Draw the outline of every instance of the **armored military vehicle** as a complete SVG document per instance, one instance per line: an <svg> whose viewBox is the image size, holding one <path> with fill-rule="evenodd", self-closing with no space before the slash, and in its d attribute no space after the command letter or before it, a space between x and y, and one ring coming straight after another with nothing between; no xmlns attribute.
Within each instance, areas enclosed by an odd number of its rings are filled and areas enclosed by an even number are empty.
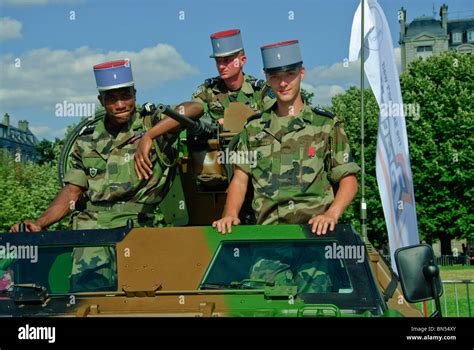
<svg viewBox="0 0 474 350"><path fill-rule="evenodd" d="M422 274L424 265L430 267L426 256L427 246L419 246L401 251L399 270L403 287L403 293L393 274L370 245L365 244L351 226L340 224L330 234L323 236L312 235L309 225L252 226L239 226L234 228L232 234L221 235L211 227L124 228L108 230L61 231L34 233L6 233L0 235L0 246L10 245L27 252L28 247L38 247L37 256L19 256L9 261L9 269L14 283L0 294L0 316L173 316L322 317L421 316L417 309L407 302L433 298L431 285ZM116 252L116 286L107 290L89 289L78 290L70 281L72 250L76 247L111 246ZM279 271L272 271L264 279L255 274L255 263L263 258L283 262L284 268ZM278 273L285 273L284 282L273 278ZM306 284L307 274L313 282Z"/></svg>

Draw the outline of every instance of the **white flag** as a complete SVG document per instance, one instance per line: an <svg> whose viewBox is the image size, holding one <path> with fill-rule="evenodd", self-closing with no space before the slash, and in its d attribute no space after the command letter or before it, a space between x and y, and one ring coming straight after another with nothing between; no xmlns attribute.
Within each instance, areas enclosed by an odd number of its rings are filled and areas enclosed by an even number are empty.
<svg viewBox="0 0 474 350"><path fill-rule="evenodd" d="M378 103L380 110L377 144L376 165L377 180L380 193L388 232L390 249L392 260L392 268L396 271L395 261L393 255L396 249L406 246L418 244L419 240L412 177L409 154L405 118L398 73L393 52L393 45L388 24L382 9L376 0L366 0L364 6L365 66L365 73ZM357 60L361 47L361 5L359 5L353 20L349 54L349 61Z"/></svg>

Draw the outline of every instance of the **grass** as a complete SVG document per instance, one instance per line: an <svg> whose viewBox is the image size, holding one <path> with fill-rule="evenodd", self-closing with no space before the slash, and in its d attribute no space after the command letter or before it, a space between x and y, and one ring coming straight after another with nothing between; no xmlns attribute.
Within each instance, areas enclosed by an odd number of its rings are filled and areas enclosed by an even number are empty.
<svg viewBox="0 0 474 350"><path fill-rule="evenodd" d="M442 315L448 317L469 317L469 310L468 304L466 284L457 284L443 283L444 292L440 299ZM469 280L474 281L474 266L451 265L453 266L440 266L440 273L442 281L465 280ZM474 317L474 283L467 284L469 291L471 313L470 317ZM435 303L428 300L427 304L429 315L434 309ZM423 311L423 303L418 303L418 307Z"/></svg>

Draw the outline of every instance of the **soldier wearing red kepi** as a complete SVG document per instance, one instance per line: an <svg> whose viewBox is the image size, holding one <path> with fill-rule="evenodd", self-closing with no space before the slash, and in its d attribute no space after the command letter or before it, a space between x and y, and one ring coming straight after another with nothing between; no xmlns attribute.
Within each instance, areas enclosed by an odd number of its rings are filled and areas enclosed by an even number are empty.
<svg viewBox="0 0 474 350"><path fill-rule="evenodd" d="M305 71L298 41L294 40L260 47L267 80L278 100L271 108L249 118L240 136L238 148L239 152L256 153L257 162L255 167L251 167L247 164L236 164L234 176L228 190L226 205L221 219L213 223L220 233L231 232L231 226L241 223L238 216L247 188L248 182L252 181L254 192L253 206L258 224L311 224L313 233L326 234L327 230L333 230L335 225L357 192L357 181L355 175L360 169L352 160L348 140L338 118L327 111L305 105L300 93L300 87ZM339 187L335 194L333 187Z"/></svg>

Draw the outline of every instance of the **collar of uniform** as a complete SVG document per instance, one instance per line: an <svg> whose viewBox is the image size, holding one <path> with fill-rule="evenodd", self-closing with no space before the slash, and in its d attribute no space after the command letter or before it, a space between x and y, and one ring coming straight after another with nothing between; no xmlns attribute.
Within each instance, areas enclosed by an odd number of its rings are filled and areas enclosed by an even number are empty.
<svg viewBox="0 0 474 350"><path fill-rule="evenodd" d="M223 80L219 77L218 78L218 82L212 86L212 91L216 92L214 93L219 93L227 91L227 88Z"/></svg>
<svg viewBox="0 0 474 350"><path fill-rule="evenodd" d="M127 131L125 131L121 130L117 136L117 140L121 134L128 132L131 130L136 130L140 128L142 124L141 123L138 108L138 106L135 106L135 110L134 114L131 118L128 123ZM105 121L106 115L104 115L104 117L99 120L94 129L94 131L92 135L92 140L96 140L104 136L105 135L111 136L111 135L107 130L105 127Z"/></svg>
<svg viewBox="0 0 474 350"><path fill-rule="evenodd" d="M247 95L251 95L255 92L250 81L255 79L253 77L244 73L244 77L242 87L238 90L232 91L228 89L223 80L219 76L219 80L218 82L213 88L214 91L218 93L227 92L238 92L242 91L242 92Z"/></svg>
<svg viewBox="0 0 474 350"><path fill-rule="evenodd" d="M135 113L134 114L129 121L127 127L122 129L117 136L113 141L113 145L112 149L123 144L124 143L129 139L134 136L134 131L138 129L143 125L143 121L140 116L138 111L138 107L136 105L135 109Z"/></svg>
<svg viewBox="0 0 474 350"><path fill-rule="evenodd" d="M313 124L314 118L314 114L310 106L305 103L304 104L304 105L298 116L303 120L310 124Z"/></svg>
<svg viewBox="0 0 474 350"><path fill-rule="evenodd" d="M105 114L97 123L92 134L92 139L95 140L99 139L100 137L104 135L104 133L108 133L105 127L105 116L106 118Z"/></svg>
<svg viewBox="0 0 474 350"><path fill-rule="evenodd" d="M243 84L241 88L241 91L247 95L252 95L254 92L254 90L250 81L255 80L253 77L244 73L244 79Z"/></svg>
<svg viewBox="0 0 474 350"><path fill-rule="evenodd" d="M128 127L124 130L120 131L115 138L106 130L105 125L105 120L106 116L100 119L95 128L94 132L92 136L93 140L96 141L95 146L97 152L106 160L111 150L125 142L128 139L133 136L132 134L132 130L138 130L141 126L140 122L141 122L137 106L135 112L131 119L128 123Z"/></svg>
<svg viewBox="0 0 474 350"><path fill-rule="evenodd" d="M310 107L304 103L303 107L298 115L294 116L287 130L281 130L279 123L276 122L276 118L280 117L276 114L277 102L267 112L262 115L261 123L263 124L263 128L277 139L281 139L281 136L287 133L300 130L306 126L305 122L312 123L312 112Z"/></svg>

